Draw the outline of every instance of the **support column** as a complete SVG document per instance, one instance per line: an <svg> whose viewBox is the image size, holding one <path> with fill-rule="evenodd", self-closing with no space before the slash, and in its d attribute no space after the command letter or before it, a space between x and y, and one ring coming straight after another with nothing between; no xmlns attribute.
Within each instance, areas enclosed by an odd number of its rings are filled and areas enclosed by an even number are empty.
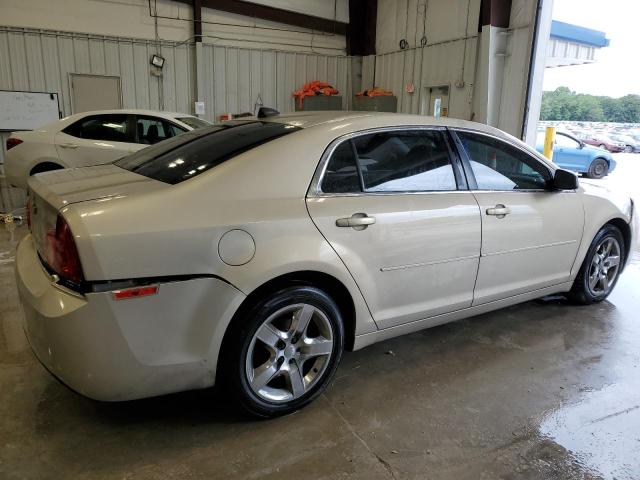
<svg viewBox="0 0 640 480"><path fill-rule="evenodd" d="M482 123L498 127L500 115L502 88L507 39L507 29L509 25L511 10L511 0L481 0L481 6L478 45L478 60L474 85L473 102L473 120Z"/></svg>
<svg viewBox="0 0 640 480"><path fill-rule="evenodd" d="M526 103L523 122L523 138L525 142L532 146L536 145L537 128L540 115L543 89L544 73L546 66L546 62L547 44L549 40L552 22L553 0L539 0L537 16L537 27L532 39L533 44L531 65L529 73L529 80Z"/></svg>
<svg viewBox="0 0 640 480"><path fill-rule="evenodd" d="M196 71L195 94L195 102L204 102L204 85L203 56L202 33L202 11L201 0L193 0L193 26L195 45L195 63ZM194 113L199 117L205 116L202 114L198 114L195 109L195 103L194 105Z"/></svg>

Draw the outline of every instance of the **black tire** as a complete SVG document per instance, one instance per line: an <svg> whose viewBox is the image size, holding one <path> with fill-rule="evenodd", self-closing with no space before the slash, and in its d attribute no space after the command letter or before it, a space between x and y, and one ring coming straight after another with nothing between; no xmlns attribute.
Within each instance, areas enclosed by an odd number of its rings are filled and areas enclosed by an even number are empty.
<svg viewBox="0 0 640 480"><path fill-rule="evenodd" d="M607 298L617 283L624 261L625 250L624 237L618 228L607 223L595 236L589 248L576 278L570 291L566 296L571 300L579 304L586 305L602 301ZM599 293L594 292L589 284L589 279L590 269L593 268L592 263L596 254L598 247L609 238L613 238L618 242L619 248L619 263L618 268L610 285L606 291Z"/></svg>
<svg viewBox="0 0 640 480"><path fill-rule="evenodd" d="M327 387L334 376L342 356L344 345L344 328L340 310L332 298L320 289L310 286L295 286L282 289L257 302L240 314L241 318L234 319L235 328L230 333L229 342L225 346L221 373L222 381L244 409L251 414L259 417L270 418L293 413L315 400ZM258 330L279 312L300 304L309 305L314 308L314 315L319 315L322 319L323 325L330 325L332 345L328 345L331 352L318 373L309 372L305 375L303 367L307 362L301 360L299 370L304 386L304 393L296 399L292 388L291 393L292 399L276 401L269 400L254 390L251 383L248 362L252 362L255 356L256 344L266 349L270 348L254 339L257 335ZM265 364L276 365L279 373L284 368L296 367L298 360L284 359L285 351L296 347L287 339L287 347L280 347L279 353L274 353L276 360L271 356L265 360ZM290 377L277 373L270 382L287 381ZM309 375L316 375L316 379L309 383L308 390L305 381ZM317 320L313 319L309 323L310 327ZM319 371L315 368L316 362L312 366L314 372ZM258 367L254 367L254 375ZM278 376L286 377L278 380ZM302 336L307 337L306 331ZM293 325L293 312L291 326Z"/></svg>
<svg viewBox="0 0 640 480"><path fill-rule="evenodd" d="M36 174L65 168L60 165L52 162L44 162L34 166L30 172L30 177Z"/></svg>
<svg viewBox="0 0 640 480"><path fill-rule="evenodd" d="M608 163L605 159L601 158L597 158L592 161L589 167L588 174L588 178L599 179L603 178L608 175L609 167Z"/></svg>

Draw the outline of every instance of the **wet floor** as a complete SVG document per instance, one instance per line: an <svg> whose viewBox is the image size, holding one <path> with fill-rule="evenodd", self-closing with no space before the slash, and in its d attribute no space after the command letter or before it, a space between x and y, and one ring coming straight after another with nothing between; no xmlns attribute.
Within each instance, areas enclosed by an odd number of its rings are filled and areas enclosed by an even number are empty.
<svg viewBox="0 0 640 480"><path fill-rule="evenodd" d="M312 406L294 415L271 421L253 421L242 416L226 400L223 392L211 390L118 404L103 404L84 399L59 384L33 359L21 329L18 303L12 272L15 245L26 229L0 227L0 479L110 479L218 479L297 478L430 479L640 479L640 256L638 252L607 302L587 307L572 306L560 297L535 301L373 345L365 350L346 354L333 386ZM640 156L622 156L620 168L606 182L620 189L633 187L632 175L640 179Z"/></svg>

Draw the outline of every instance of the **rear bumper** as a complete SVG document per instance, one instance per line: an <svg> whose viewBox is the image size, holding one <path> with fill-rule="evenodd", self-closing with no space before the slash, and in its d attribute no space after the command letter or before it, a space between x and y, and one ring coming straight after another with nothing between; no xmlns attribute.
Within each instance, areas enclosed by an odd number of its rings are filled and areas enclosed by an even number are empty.
<svg viewBox="0 0 640 480"><path fill-rule="evenodd" d="M129 300L114 301L111 292L93 293L81 296L56 284L42 266L30 235L19 244L16 257L16 278L24 314L24 330L35 355L48 370L71 388L90 398L106 401L127 400L210 386L214 383L219 347L227 324L245 296L232 286L216 278L205 278L161 284L157 295Z"/></svg>

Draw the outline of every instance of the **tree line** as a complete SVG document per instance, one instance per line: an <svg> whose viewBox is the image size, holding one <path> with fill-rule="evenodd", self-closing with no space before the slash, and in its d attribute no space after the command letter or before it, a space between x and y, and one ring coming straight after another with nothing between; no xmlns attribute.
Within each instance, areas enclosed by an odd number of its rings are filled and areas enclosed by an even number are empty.
<svg viewBox="0 0 640 480"><path fill-rule="evenodd" d="M567 87L559 87L554 91L547 91L543 92L541 112L541 120L558 121L581 121L604 122L640 123L640 95L631 94L618 98L603 96L595 96L587 94L579 94L572 91Z"/></svg>

